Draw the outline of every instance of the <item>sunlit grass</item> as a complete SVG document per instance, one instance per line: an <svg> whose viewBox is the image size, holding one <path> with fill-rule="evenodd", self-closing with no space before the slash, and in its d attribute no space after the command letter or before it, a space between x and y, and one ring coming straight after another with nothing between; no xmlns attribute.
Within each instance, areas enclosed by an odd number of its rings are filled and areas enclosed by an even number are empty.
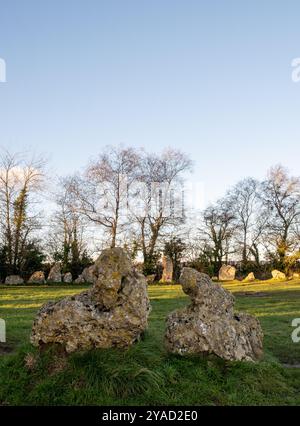
<svg viewBox="0 0 300 426"><path fill-rule="evenodd" d="M236 295L236 310L248 312L259 317L265 336L264 343L265 354L262 361L256 364L242 363L225 363L217 359L183 358L168 355L164 349L163 340L166 316L175 309L185 306L189 302L180 285L164 285L156 284L149 286L149 291L152 307L148 330L142 340L127 351L101 350L71 356L68 360L67 366L61 373L49 373L56 358L49 354L39 355L37 370L31 374L24 366L24 357L28 352L36 356L37 351L30 346L29 337L33 320L39 307L50 300L57 300L80 292L88 288L87 286L64 285L38 286L0 286L0 317L6 319L8 344L13 350L13 354L0 356L0 403L37 405L74 404L91 405L95 404L118 405L136 404L153 405L169 404L173 405L266 404L300 404L300 371L296 369L284 369L280 364L300 364L300 344L293 343L291 339L292 328L291 323L294 318L300 316L300 280L284 282L258 282L245 284L238 281L222 284Z"/></svg>

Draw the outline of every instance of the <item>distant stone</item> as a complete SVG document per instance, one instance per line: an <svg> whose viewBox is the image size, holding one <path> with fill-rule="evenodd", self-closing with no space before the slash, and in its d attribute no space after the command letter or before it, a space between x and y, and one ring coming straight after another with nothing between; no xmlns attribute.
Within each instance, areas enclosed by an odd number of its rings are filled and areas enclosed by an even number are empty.
<svg viewBox="0 0 300 426"><path fill-rule="evenodd" d="M145 277L134 269L127 253L121 248L104 250L95 264L96 283L89 289L77 295L65 298L57 302L49 302L40 309L34 322L31 335L31 343L35 346L42 346L46 344L61 344L67 352L73 352L79 350L85 350L93 348L106 348L113 347L126 348L138 340L147 327L150 305L147 290L147 285Z"/></svg>
<svg viewBox="0 0 300 426"><path fill-rule="evenodd" d="M156 274L151 274L153 275L147 275L146 278L148 284L152 284L154 281L156 276L154 275Z"/></svg>
<svg viewBox="0 0 300 426"><path fill-rule="evenodd" d="M61 268L61 264L58 262L57 261L51 269L47 279L47 282L60 283L62 280Z"/></svg>
<svg viewBox="0 0 300 426"><path fill-rule="evenodd" d="M83 277L81 276L83 275L79 275L78 278L75 279L74 283L77 284L81 284L85 283L85 281Z"/></svg>
<svg viewBox="0 0 300 426"><path fill-rule="evenodd" d="M272 272L272 276L274 280L281 280L283 281L287 279L286 274L282 272L277 270L273 270Z"/></svg>
<svg viewBox="0 0 300 426"><path fill-rule="evenodd" d="M300 274L298 273L293 273L293 274L292 278L295 279L299 279L300 278Z"/></svg>
<svg viewBox="0 0 300 426"><path fill-rule="evenodd" d="M86 268L85 268L82 273L82 277L83 277L85 282L94 284L97 280L96 270L97 266L96 263Z"/></svg>
<svg viewBox="0 0 300 426"><path fill-rule="evenodd" d="M165 256L165 254L162 259L163 273L162 277L160 281L161 283L165 283L172 282L173 280L173 264L172 260L169 256Z"/></svg>
<svg viewBox="0 0 300 426"><path fill-rule="evenodd" d="M29 284L45 284L46 280L45 279L45 275L43 271L37 271L32 274L28 281Z"/></svg>
<svg viewBox="0 0 300 426"><path fill-rule="evenodd" d="M75 281L76 284L86 283L90 283L92 284L96 282L97 281L96 268L95 264L85 268Z"/></svg>
<svg viewBox="0 0 300 426"><path fill-rule="evenodd" d="M263 352L263 333L259 321L251 315L243 313L234 313L234 296L220 285L212 282L208 276L191 268L184 268L180 277L183 291L191 298L191 304L184 308L174 311L168 316L165 337L165 346L170 352L181 355L213 354L226 360L235 361L254 361L260 358Z"/></svg>
<svg viewBox="0 0 300 426"><path fill-rule="evenodd" d="M245 279L244 278L243 282L254 282L256 278L255 277L254 273L252 272L250 273L249 273Z"/></svg>
<svg viewBox="0 0 300 426"><path fill-rule="evenodd" d="M68 272L64 274L63 277L63 282L68 283L72 283L73 279L72 277L72 273L70 272Z"/></svg>
<svg viewBox="0 0 300 426"><path fill-rule="evenodd" d="M213 276L212 279L212 281L217 282L219 281L219 278L217 276Z"/></svg>
<svg viewBox="0 0 300 426"><path fill-rule="evenodd" d="M9 275L11 276L7 276L5 282L6 285L19 285L24 283L24 282L23 278L18 275Z"/></svg>
<svg viewBox="0 0 300 426"><path fill-rule="evenodd" d="M219 280L222 281L231 281L235 280L236 270L236 268L232 266L228 265L223 265L220 270L219 273Z"/></svg>

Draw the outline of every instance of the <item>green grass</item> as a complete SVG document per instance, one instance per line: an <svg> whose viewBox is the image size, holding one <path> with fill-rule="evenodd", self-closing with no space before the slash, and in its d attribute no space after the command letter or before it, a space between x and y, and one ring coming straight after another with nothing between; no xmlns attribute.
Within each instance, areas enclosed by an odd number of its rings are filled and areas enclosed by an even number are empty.
<svg viewBox="0 0 300 426"><path fill-rule="evenodd" d="M96 350L71 355L67 359L60 356L54 348L41 354L28 343L32 322L37 310L43 303L82 291L86 286L46 286L0 287L0 317L7 321L7 345L14 352L0 355L0 405L179 405L300 405L300 368L285 368L282 364L300 364L300 345L291 341L291 320L300 316L300 280L285 283L259 282L248 284L234 282L223 285L237 295L236 309L249 312L259 318L265 334L264 348L265 352L264 358L258 363L227 362L213 357L208 358L192 357L183 358L166 353L163 346L163 338L166 316L173 310L185 305L189 301L178 285L154 285L149 287L152 309L148 330L142 340L126 351L116 350ZM32 369L25 366L24 358L31 360Z"/></svg>

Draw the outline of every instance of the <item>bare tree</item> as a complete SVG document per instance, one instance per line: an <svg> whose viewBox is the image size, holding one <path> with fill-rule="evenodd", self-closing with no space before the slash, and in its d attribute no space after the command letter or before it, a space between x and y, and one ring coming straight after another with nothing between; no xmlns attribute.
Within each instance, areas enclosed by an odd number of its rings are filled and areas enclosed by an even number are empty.
<svg viewBox="0 0 300 426"><path fill-rule="evenodd" d="M146 268L155 261L155 252L161 237L166 237L171 228L183 222L184 218L184 213L182 207L182 189L181 185L184 173L191 169L191 161L188 156L180 151L172 149L167 149L161 154L158 153L154 154L144 153L140 162L138 181L140 185L138 190L135 194L133 201L134 206L131 210L138 228L139 240ZM136 208L137 203L139 203L140 208Z"/></svg>
<svg viewBox="0 0 300 426"><path fill-rule="evenodd" d="M104 232L108 233L110 240L110 246L115 247L118 235L125 229L128 224L128 217L126 214L128 192L134 180L139 158L138 152L131 148L121 148L107 147L97 160L90 162L82 176L76 177L69 179L69 187L74 196L76 209L78 213L86 218L92 223L101 226Z"/></svg>
<svg viewBox="0 0 300 426"><path fill-rule="evenodd" d="M282 165L278 165L270 169L267 179L262 183L262 199L268 220L266 226L266 236L268 244L275 248L276 255L280 266L284 268L286 256L296 248L299 243L296 230L299 223L300 213L300 181L299 177L289 176L288 172Z"/></svg>
<svg viewBox="0 0 300 426"><path fill-rule="evenodd" d="M12 154L7 151L2 151L0 158L0 199L1 211L0 220L2 240L2 245L7 253L6 257L8 265L8 272L12 273L20 271L24 257L24 251L27 243L33 232L40 228L39 218L39 213L35 211L34 206L35 201L34 196L42 187L44 176L45 160L41 157L29 157L22 153Z"/></svg>
<svg viewBox="0 0 300 426"><path fill-rule="evenodd" d="M70 183L68 179L60 179L58 192L55 195L56 209L51 219L51 229L48 240L48 251L51 257L62 262L64 272L71 271L73 276L78 276L89 261L87 254L86 234L87 222L85 218L76 211L76 201L74 198L74 194L70 189Z"/></svg>
<svg viewBox="0 0 300 426"><path fill-rule="evenodd" d="M200 233L202 236L202 242L208 255L211 259L214 266L214 272L218 271L224 261L227 263L229 259L229 255L235 252L232 242L236 231L235 220L235 216L227 199L225 198L220 200L215 204L208 207L203 213L203 223L200 229Z"/></svg>
<svg viewBox="0 0 300 426"><path fill-rule="evenodd" d="M262 216L261 212L262 210L259 195L259 191L260 185L258 181L252 178L246 178L235 185L227 194L228 202L235 218L237 243L241 250L241 257L242 263L245 267L249 261L250 256L253 255L258 262L259 260L259 239L264 228L265 221L261 220Z"/></svg>

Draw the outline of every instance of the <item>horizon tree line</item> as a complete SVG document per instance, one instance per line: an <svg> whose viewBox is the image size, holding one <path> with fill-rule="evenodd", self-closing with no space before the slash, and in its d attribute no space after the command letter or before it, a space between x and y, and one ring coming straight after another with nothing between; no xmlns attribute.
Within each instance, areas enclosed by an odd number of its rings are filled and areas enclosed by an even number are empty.
<svg viewBox="0 0 300 426"><path fill-rule="evenodd" d="M241 275L253 270L258 274L267 273L273 267L288 273L299 268L300 250L300 178L291 176L282 165L272 166L262 183L251 177L244 178L226 192L224 196L203 210L196 224L189 219L189 206L185 206L183 184L187 174L192 171L192 162L187 154L170 148L160 153L152 153L132 148L108 146L79 173L58 178L54 195L47 188L47 163L44 158L26 153L11 153L4 149L0 153L0 280L11 274L20 274L27 277L36 270L49 268L52 261L61 261L63 272L71 272L75 278L84 268L93 262L93 255L103 247L120 245L126 247L134 260L142 262L144 274L158 273L158 262L163 252L172 258L177 277L182 263L191 265L214 276L224 263L235 263ZM55 207L51 215L45 213L40 207L48 208L49 198ZM96 235L99 243L90 243Z"/></svg>

